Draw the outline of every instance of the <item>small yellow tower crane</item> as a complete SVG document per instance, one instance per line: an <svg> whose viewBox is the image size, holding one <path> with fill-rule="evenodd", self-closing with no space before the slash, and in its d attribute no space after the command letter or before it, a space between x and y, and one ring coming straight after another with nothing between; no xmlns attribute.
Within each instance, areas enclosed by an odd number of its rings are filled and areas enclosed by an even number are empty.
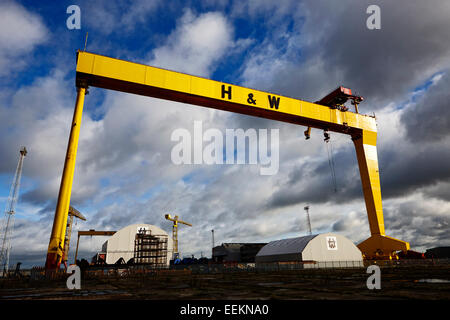
<svg viewBox="0 0 450 320"><path fill-rule="evenodd" d="M178 223L184 224L192 227L192 224L186 222L178 219L179 217L177 216L173 217L172 218L170 214L166 214L165 217L168 220L173 222L173 258L174 260L178 258L179 258L178 245L178 236L177 238Z"/></svg>

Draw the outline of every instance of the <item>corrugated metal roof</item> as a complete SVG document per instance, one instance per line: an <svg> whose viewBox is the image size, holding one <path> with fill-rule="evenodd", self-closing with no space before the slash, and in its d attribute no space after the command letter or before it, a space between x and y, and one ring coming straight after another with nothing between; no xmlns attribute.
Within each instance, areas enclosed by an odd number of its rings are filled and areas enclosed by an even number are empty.
<svg viewBox="0 0 450 320"><path fill-rule="evenodd" d="M261 256L276 255L286 254L301 253L310 241L318 235L312 235L301 237L292 238L273 241L264 246L258 253L257 257Z"/></svg>

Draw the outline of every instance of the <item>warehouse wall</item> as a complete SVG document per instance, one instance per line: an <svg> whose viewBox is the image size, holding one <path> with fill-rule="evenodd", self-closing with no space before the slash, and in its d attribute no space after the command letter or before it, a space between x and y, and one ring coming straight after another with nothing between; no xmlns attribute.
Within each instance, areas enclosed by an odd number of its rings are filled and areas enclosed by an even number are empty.
<svg viewBox="0 0 450 320"><path fill-rule="evenodd" d="M341 235L332 233L327 233L323 234L320 234L312 239L306 246L302 252L302 261L315 261L319 262L330 261L362 261L362 254L355 244L347 238Z"/></svg>

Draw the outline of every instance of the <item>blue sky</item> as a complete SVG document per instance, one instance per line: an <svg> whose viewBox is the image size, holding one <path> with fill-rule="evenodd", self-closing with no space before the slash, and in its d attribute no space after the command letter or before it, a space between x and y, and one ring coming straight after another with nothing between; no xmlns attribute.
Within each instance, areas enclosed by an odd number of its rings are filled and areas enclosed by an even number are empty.
<svg viewBox="0 0 450 320"><path fill-rule="evenodd" d="M289 1L85 1L9 1L0 5L0 93L0 204L5 207L21 144L27 146L30 155L25 159L13 247L13 263L20 260L27 266L44 263L75 99L75 50L82 49L88 32L87 51L260 89L306 100L314 101L340 85L348 86L366 98L360 109L365 114L376 113L379 131L378 151L387 234L409 242L417 251L449 243L447 238L450 207L449 128L447 107L450 59L449 3L433 0L433 5L403 1L375 1L381 7L382 29L367 30L365 8L374 1ZM91 88L85 106L71 203L88 218L88 222L78 223L76 229L117 230L131 223L151 223L170 232L170 226L162 217L168 210L195 224L192 230L180 230L180 248L185 255L210 252L210 230L215 228L216 242L261 242L304 234L306 230L303 206L309 202L313 230L340 232L357 243L369 235L358 170L351 141L344 136L332 135L339 190L334 193L321 131L313 131L312 139L305 142L302 127L155 99ZM243 165L221 166L196 165L176 166L170 160L170 134L179 127L191 130L195 120L202 121L205 128L230 129L280 129L280 171L274 176L260 176L258 166ZM69 30L66 26L67 6L77 4L81 11L81 30ZM87 257L92 256L105 239L95 239L79 248Z"/></svg>

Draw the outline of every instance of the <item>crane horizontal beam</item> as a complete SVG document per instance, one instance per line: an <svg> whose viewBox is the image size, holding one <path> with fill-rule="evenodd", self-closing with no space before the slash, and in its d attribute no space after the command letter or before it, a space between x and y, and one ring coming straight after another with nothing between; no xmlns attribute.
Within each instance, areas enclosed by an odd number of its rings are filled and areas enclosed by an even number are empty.
<svg viewBox="0 0 450 320"><path fill-rule="evenodd" d="M81 220L86 221L86 219L78 210L71 206L69 206L69 215L75 216L76 217L80 219Z"/></svg>
<svg viewBox="0 0 450 320"><path fill-rule="evenodd" d="M76 263L77 259L79 242L80 236L110 236L114 235L117 231L98 231L91 229L92 230L84 231L78 231L77 242L75 255L74 259L74 263Z"/></svg>
<svg viewBox="0 0 450 320"><path fill-rule="evenodd" d="M115 234L117 232L115 231L102 231L91 230L87 231L78 231L78 236L110 236Z"/></svg>
<svg viewBox="0 0 450 320"><path fill-rule="evenodd" d="M175 216L173 219L170 214L166 214L165 217L167 220L172 221L176 223L180 223L190 226L192 226L192 224L186 222L178 219L178 216Z"/></svg>
<svg viewBox="0 0 450 320"><path fill-rule="evenodd" d="M360 134L362 130L377 132L375 117L352 112L330 108L326 106L275 94L186 74L108 57L79 50L76 71L76 81L78 86L92 86L192 104L291 123L337 132L355 135Z"/></svg>
<svg viewBox="0 0 450 320"><path fill-rule="evenodd" d="M192 226L192 224L185 222L181 220L177 220L177 222L185 225L193 227Z"/></svg>

